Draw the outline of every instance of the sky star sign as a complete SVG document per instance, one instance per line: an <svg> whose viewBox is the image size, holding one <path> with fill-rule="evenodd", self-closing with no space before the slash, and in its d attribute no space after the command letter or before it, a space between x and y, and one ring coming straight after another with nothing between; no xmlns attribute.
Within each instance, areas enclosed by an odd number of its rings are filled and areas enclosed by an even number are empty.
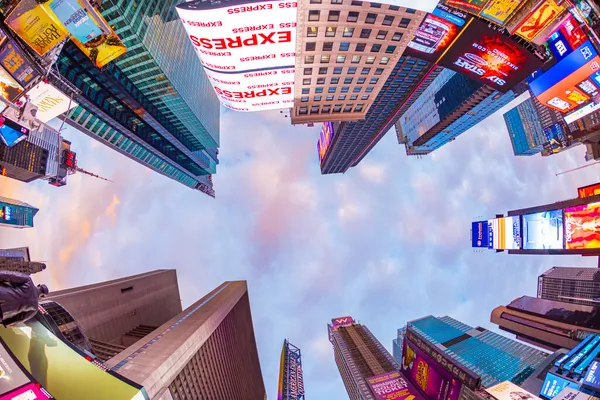
<svg viewBox="0 0 600 400"><path fill-rule="evenodd" d="M284 108L294 100L293 89L295 54L297 2L276 0L253 3L246 0L233 0L223 4L214 4L202 1L185 2L176 7L182 22L210 81L222 105L236 111L258 111ZM262 97L277 101L266 101L258 103L253 99ZM257 92L252 88L266 88Z"/></svg>

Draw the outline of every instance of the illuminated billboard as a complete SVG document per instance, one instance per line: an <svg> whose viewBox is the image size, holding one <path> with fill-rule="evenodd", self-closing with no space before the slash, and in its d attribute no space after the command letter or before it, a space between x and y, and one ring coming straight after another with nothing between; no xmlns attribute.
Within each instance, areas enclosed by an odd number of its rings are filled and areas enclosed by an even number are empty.
<svg viewBox="0 0 600 400"><path fill-rule="evenodd" d="M587 93L589 86L584 82L589 79L592 85L600 85L600 74L596 71L600 70L600 58L592 43L588 40L547 71L529 83L532 92L541 103L562 112L570 111L589 101L590 97Z"/></svg>
<svg viewBox="0 0 600 400"><path fill-rule="evenodd" d="M332 320L332 324L333 330L335 330L340 327L351 326L354 322L354 320L349 316L345 317L341 317L333 319Z"/></svg>
<svg viewBox="0 0 600 400"><path fill-rule="evenodd" d="M11 147L15 145L25 139L26 139L30 132L30 130L7 118L0 116L0 139L6 146Z"/></svg>
<svg viewBox="0 0 600 400"><path fill-rule="evenodd" d="M91 40L103 34L103 32L100 27L88 13L86 9L80 4L79 0L52 0L48 2L48 6L57 18L69 32L72 36L82 43L86 43Z"/></svg>
<svg viewBox="0 0 600 400"><path fill-rule="evenodd" d="M590 366L584 378L582 383L587 387L600 392L600 361L593 361Z"/></svg>
<svg viewBox="0 0 600 400"><path fill-rule="evenodd" d="M24 89L4 68L0 66L0 95L9 101L13 102L23 93Z"/></svg>
<svg viewBox="0 0 600 400"><path fill-rule="evenodd" d="M575 382L554 374L548 371L540 392L540 396L551 400L561 392L564 388L568 387L576 389L580 387L579 383Z"/></svg>
<svg viewBox="0 0 600 400"><path fill-rule="evenodd" d="M395 371L374 376L366 379L368 385L376 400L409 400L422 399L422 397L417 389L413 387L407 381L399 372Z"/></svg>
<svg viewBox="0 0 600 400"><path fill-rule="evenodd" d="M5 42L0 50L0 63L19 84L26 87L30 82L40 75L25 58L21 50L12 38L6 38Z"/></svg>
<svg viewBox="0 0 600 400"><path fill-rule="evenodd" d="M108 34L104 33L84 43L79 40L75 37L70 38L76 46L94 63L96 67L101 68L127 52L127 48L113 30ZM109 26L105 19L98 12L97 17L100 18L104 22L105 26Z"/></svg>
<svg viewBox="0 0 600 400"><path fill-rule="evenodd" d="M519 44L498 31L491 28L485 23L479 20L473 19L454 42L438 62L438 64L486 84L495 89L504 93L525 79L542 65L542 61Z"/></svg>
<svg viewBox="0 0 600 400"><path fill-rule="evenodd" d="M36 116L36 118L45 123L66 112L78 106L78 102L69 99L67 96L50 84L43 81L40 81L37 85L32 88L26 93L30 100L38 109Z"/></svg>
<svg viewBox="0 0 600 400"><path fill-rule="evenodd" d="M180 4L176 7L177 11L209 79L222 105L230 109L245 112L285 108L294 104L294 93L297 2L275 0L273 1L251 2L236 1L231 3L219 2L193 1Z"/></svg>
<svg viewBox="0 0 600 400"><path fill-rule="evenodd" d="M478 14L483 8L490 0L446 0L445 3L450 6L468 12L472 14Z"/></svg>
<svg viewBox="0 0 600 400"><path fill-rule="evenodd" d="M492 219L493 241L493 249L504 250L521 249L521 228L520 217L507 217L503 218Z"/></svg>
<svg viewBox="0 0 600 400"><path fill-rule="evenodd" d="M584 198L593 196L600 195L600 183L596 183L596 184L578 188L578 197L580 198Z"/></svg>
<svg viewBox="0 0 600 400"><path fill-rule="evenodd" d="M553 210L551 211L522 215L523 237L523 249L564 249L563 236L563 210Z"/></svg>
<svg viewBox="0 0 600 400"><path fill-rule="evenodd" d="M510 400L519 399L536 400L540 400L538 397L520 387L509 381L505 381L484 390L498 400Z"/></svg>
<svg viewBox="0 0 600 400"><path fill-rule="evenodd" d="M591 203L584 205L568 208L564 210L565 228L565 245L566 249L600 249L600 203Z"/></svg>
<svg viewBox="0 0 600 400"><path fill-rule="evenodd" d="M556 0L544 0L539 4L527 18L523 20L514 33L528 41L532 41L547 27L553 22L563 13L565 9L563 5L559 5Z"/></svg>
<svg viewBox="0 0 600 400"><path fill-rule="evenodd" d="M320 133L318 144L319 154L319 159L321 163L322 163L329 146L333 137L334 133L333 124L330 122L325 122L322 126Z"/></svg>
<svg viewBox="0 0 600 400"><path fill-rule="evenodd" d="M20 400L36 399L43 400L52 399L52 396L43 389L39 384L33 383L23 370L19 364L13 357L0 339L0 400L13 400L22 399ZM24 394L30 395L28 397Z"/></svg>
<svg viewBox="0 0 600 400"><path fill-rule="evenodd" d="M407 378L424 392L428 400L458 400L461 392L462 384L447 371L440 367L438 363L432 359L414 344L405 338L403 342L402 361L402 371Z"/></svg>
<svg viewBox="0 0 600 400"><path fill-rule="evenodd" d="M478 221L472 223L472 247L477 248L487 248L489 243L488 241L489 237L489 228L488 221Z"/></svg>
<svg viewBox="0 0 600 400"><path fill-rule="evenodd" d="M514 14L525 0L491 0L487 6L480 11L479 15L483 18L501 25L505 25Z"/></svg>
<svg viewBox="0 0 600 400"><path fill-rule="evenodd" d="M284 340L281 357L280 366L279 384L278 389L278 400L295 400L304 398L304 388L302 367L300 349L293 345L288 340Z"/></svg>

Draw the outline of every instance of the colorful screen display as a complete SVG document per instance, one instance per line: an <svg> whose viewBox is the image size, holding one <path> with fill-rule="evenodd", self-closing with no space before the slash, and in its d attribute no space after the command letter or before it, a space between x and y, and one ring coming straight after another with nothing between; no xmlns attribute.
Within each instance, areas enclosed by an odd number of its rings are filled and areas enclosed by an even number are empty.
<svg viewBox="0 0 600 400"><path fill-rule="evenodd" d="M345 316L347 317L342 317L336 318L332 320L332 325L334 329L334 330L339 327L348 326L353 324L354 320L349 316Z"/></svg>
<svg viewBox="0 0 600 400"><path fill-rule="evenodd" d="M367 382L376 400L419 400L423 399L418 390L410 385L404 377L398 372L390 372L367 378Z"/></svg>
<svg viewBox="0 0 600 400"><path fill-rule="evenodd" d="M488 2L490 0L446 0L446 4L455 8L474 14L478 14Z"/></svg>
<svg viewBox="0 0 600 400"><path fill-rule="evenodd" d="M488 246L489 232L488 221L479 221L472 223L472 247L479 248L487 248Z"/></svg>
<svg viewBox="0 0 600 400"><path fill-rule="evenodd" d="M593 389L600 392L600 361L593 361L588 370L584 378L583 383L585 386Z"/></svg>
<svg viewBox="0 0 600 400"><path fill-rule="evenodd" d="M581 198L592 197L590 196L600 195L600 183L596 184L579 188L578 189L578 197Z"/></svg>
<svg viewBox="0 0 600 400"><path fill-rule="evenodd" d="M596 249L600 248L600 203L591 203L585 205L564 209L565 225L565 241L566 249Z"/></svg>
<svg viewBox="0 0 600 400"><path fill-rule="evenodd" d="M504 218L499 218L492 220L493 240L493 249L498 249L500 250L521 249L521 225L519 217L506 217Z"/></svg>
<svg viewBox="0 0 600 400"><path fill-rule="evenodd" d="M535 400L540 400L538 397L523 389L509 381L505 381L494 386L490 388L485 389L485 391L492 395L495 399L500 400L514 400L518 399Z"/></svg>
<svg viewBox="0 0 600 400"><path fill-rule="evenodd" d="M529 17L524 20L515 32L515 34L520 36L529 41L534 40L539 34L562 14L565 9L563 5L559 5L555 0L543 0L534 10Z"/></svg>
<svg viewBox="0 0 600 400"><path fill-rule="evenodd" d="M498 24L503 25L511 18L518 9L523 2L524 4L524 0L491 0L487 6L483 8L479 14L483 18L489 20Z"/></svg>
<svg viewBox="0 0 600 400"><path fill-rule="evenodd" d="M15 145L25 139L29 134L30 130L14 122L9 119L0 116L0 139L6 146L11 147Z"/></svg>
<svg viewBox="0 0 600 400"><path fill-rule="evenodd" d="M540 392L540 396L551 400L563 390L564 388L569 387L576 389L579 389L579 384L577 383L556 375L549 372L546 376L545 380L543 384Z"/></svg>
<svg viewBox="0 0 600 400"><path fill-rule="evenodd" d="M0 51L0 63L20 85L27 86L31 81L39 76L39 75L24 56L18 45L11 38L7 38Z"/></svg>
<svg viewBox="0 0 600 400"><path fill-rule="evenodd" d="M548 211L523 215L522 218L523 245L523 249L564 249L563 234L563 210Z"/></svg>
<svg viewBox="0 0 600 400"><path fill-rule="evenodd" d="M101 68L127 52L127 48L114 31L112 31L108 34L104 33L95 37L84 44L75 37L70 38L76 46L93 62L96 67ZM100 14L96 14L98 18L102 19L106 26L110 26L109 25Z"/></svg>
<svg viewBox="0 0 600 400"><path fill-rule="evenodd" d="M330 122L325 122L322 126L320 133L318 144L319 154L319 159L321 163L324 158L333 137L334 133L333 124Z"/></svg>

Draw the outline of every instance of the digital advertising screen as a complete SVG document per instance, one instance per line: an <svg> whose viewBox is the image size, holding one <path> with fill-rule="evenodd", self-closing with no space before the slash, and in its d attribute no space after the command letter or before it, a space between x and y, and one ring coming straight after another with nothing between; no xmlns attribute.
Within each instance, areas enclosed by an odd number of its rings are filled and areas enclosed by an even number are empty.
<svg viewBox="0 0 600 400"><path fill-rule="evenodd" d="M395 371L374 376L366 379L368 385L374 395L375 400L424 400L417 389L413 387L409 383L399 372Z"/></svg>
<svg viewBox="0 0 600 400"><path fill-rule="evenodd" d="M483 18L501 25L505 25L518 9L526 0L490 0L487 6L480 11L479 15Z"/></svg>
<svg viewBox="0 0 600 400"><path fill-rule="evenodd" d="M0 49L0 63L20 85L27 86L31 81L40 76L37 72L25 58L19 47L12 38L7 38Z"/></svg>
<svg viewBox="0 0 600 400"><path fill-rule="evenodd" d="M72 42L91 60L97 68L102 68L112 61L118 58L127 52L127 48L116 33L112 31L108 34L102 34L84 43L77 39L77 37L71 37ZM97 17L103 20L105 26L111 27L102 16L98 12Z"/></svg>
<svg viewBox="0 0 600 400"><path fill-rule="evenodd" d="M565 125L562 123L556 123L549 127L544 129L544 134L546 139L546 143L544 143L544 149L551 149L554 153L566 147L570 146L571 142L567 135Z"/></svg>
<svg viewBox="0 0 600 400"><path fill-rule="evenodd" d="M175 7L209 79L222 105L232 110L248 112L283 108L291 106L294 102L297 2L281 0L252 2L248 1L233 0L226 3L216 2L194 1L182 3Z"/></svg>
<svg viewBox="0 0 600 400"><path fill-rule="evenodd" d="M564 388L568 387L576 389L579 389L580 385L576 382L567 379L549 372L548 372L545 379L540 392L540 396L549 400L551 400L561 392Z"/></svg>
<svg viewBox="0 0 600 400"><path fill-rule="evenodd" d="M354 322L353 318L349 316L345 316L347 317L342 317L336 318L332 320L332 326L334 330L337 328L352 325Z"/></svg>
<svg viewBox="0 0 600 400"><path fill-rule="evenodd" d="M578 189L578 197L581 198L592 197L590 196L600 195L600 183L595 184L579 188Z"/></svg>
<svg viewBox="0 0 600 400"><path fill-rule="evenodd" d="M489 237L489 232L488 221L478 221L472 223L472 247L477 248L487 248L489 243L488 241Z"/></svg>
<svg viewBox="0 0 600 400"><path fill-rule="evenodd" d="M332 122L324 122L321 129L319 137L318 145L319 153L319 159L322 164L323 160L330 144L334 134L334 130Z"/></svg>
<svg viewBox="0 0 600 400"><path fill-rule="evenodd" d="M512 400L519 399L536 400L540 400L538 397L518 386L509 381L505 381L484 390L491 395L498 400Z"/></svg>
<svg viewBox="0 0 600 400"><path fill-rule="evenodd" d="M23 93L24 89L9 73L7 70L0 66L0 95L6 99L12 102L16 99Z"/></svg>
<svg viewBox="0 0 600 400"><path fill-rule="evenodd" d="M600 202L564 209L565 229L565 241L566 249L578 250L579 249L596 249L600 248Z"/></svg>
<svg viewBox="0 0 600 400"><path fill-rule="evenodd" d="M27 91L26 95L29 96L29 100L38 108L36 118L45 123L78 106L78 104L75 100L70 101L69 97L67 96L52 85L41 80L39 83ZM26 100L22 97L21 97L20 101Z"/></svg>
<svg viewBox="0 0 600 400"><path fill-rule="evenodd" d="M549 211L522 215L523 249L564 249L563 232L563 210L553 210Z"/></svg>
<svg viewBox="0 0 600 400"><path fill-rule="evenodd" d="M472 14L478 14L488 2L490 0L446 0L445 3L450 6Z"/></svg>
<svg viewBox="0 0 600 400"><path fill-rule="evenodd" d="M9 119L0 116L0 139L6 146L11 147L15 145L25 139L26 139L30 132L29 128L26 128Z"/></svg>
<svg viewBox="0 0 600 400"><path fill-rule="evenodd" d="M596 391L600 391L600 361L593 361L590 366L583 380L583 385Z"/></svg>
<svg viewBox="0 0 600 400"><path fill-rule="evenodd" d="M425 393L427 400L459 400L462 383L456 379L447 371L440 367L438 363L432 359L415 345L405 338L403 342L402 363L402 372L407 378Z"/></svg>
<svg viewBox="0 0 600 400"><path fill-rule="evenodd" d="M493 241L493 249L503 250L508 249L521 249L521 225L519 217L506 217L504 218L492 219Z"/></svg>
<svg viewBox="0 0 600 400"><path fill-rule="evenodd" d="M491 28L485 23L479 20L473 19L438 62L440 65L482 82L501 92L505 93L524 80L542 65L542 61L519 44L508 37Z"/></svg>
<svg viewBox="0 0 600 400"><path fill-rule="evenodd" d="M539 34L562 14L565 10L565 6L558 3L564 3L563 1L549 0L544 0L537 6L529 16L522 22L514 33L528 41L534 40Z"/></svg>
<svg viewBox="0 0 600 400"><path fill-rule="evenodd" d="M100 27L88 13L86 9L80 4L79 0L51 0L48 4L50 9L72 36L82 43L86 43L104 33Z"/></svg>

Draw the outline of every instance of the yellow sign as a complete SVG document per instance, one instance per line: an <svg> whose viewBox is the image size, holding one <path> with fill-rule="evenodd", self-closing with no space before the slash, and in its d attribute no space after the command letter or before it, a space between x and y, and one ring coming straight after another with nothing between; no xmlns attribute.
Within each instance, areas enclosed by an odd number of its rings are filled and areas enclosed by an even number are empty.
<svg viewBox="0 0 600 400"><path fill-rule="evenodd" d="M544 29L561 15L564 10L563 6L559 5L553 0L546 0L540 4L528 18L523 22L515 33L516 34L529 41L534 40Z"/></svg>
<svg viewBox="0 0 600 400"><path fill-rule="evenodd" d="M43 6L39 4L34 0L22 0L17 6L9 15L6 20L7 25L39 55L43 55L52 49L69 36L69 32L64 27L55 17L53 13L49 11Z"/></svg>
<svg viewBox="0 0 600 400"><path fill-rule="evenodd" d="M492 0L480 11L479 15L484 18L488 20L496 23L502 25L506 24L513 15L521 5L525 1L521 0Z"/></svg>
<svg viewBox="0 0 600 400"><path fill-rule="evenodd" d="M126 53L127 49L118 36L111 30L111 34L103 34L85 43L81 42L74 37L72 37L73 43L99 68L103 67L115 59ZM99 17L108 25L102 16L98 14Z"/></svg>

